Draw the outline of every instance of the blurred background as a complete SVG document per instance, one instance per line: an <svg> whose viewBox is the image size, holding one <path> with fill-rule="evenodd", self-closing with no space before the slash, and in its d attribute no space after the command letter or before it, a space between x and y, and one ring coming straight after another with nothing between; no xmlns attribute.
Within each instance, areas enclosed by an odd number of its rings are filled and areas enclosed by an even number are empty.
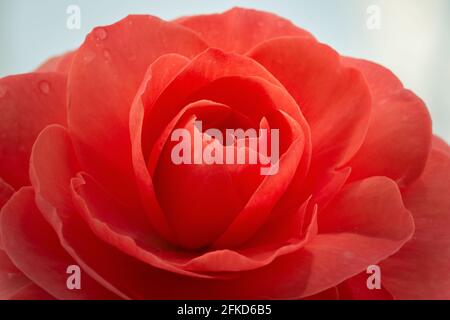
<svg viewBox="0 0 450 320"><path fill-rule="evenodd" d="M247 7L269 11L287 18L299 26L309 30L322 42L329 44L342 54L373 60L393 70L406 86L425 100L432 114L435 132L450 143L450 0L444 0L245 0L240 1L220 0L95 0L0 0L0 77L31 71L50 56L62 53L79 46L88 32L95 26L110 24L132 13L142 13L155 15L165 19L172 19L184 15L221 12L235 6ZM81 25L68 27L67 21L74 12L73 8L79 9Z"/></svg>

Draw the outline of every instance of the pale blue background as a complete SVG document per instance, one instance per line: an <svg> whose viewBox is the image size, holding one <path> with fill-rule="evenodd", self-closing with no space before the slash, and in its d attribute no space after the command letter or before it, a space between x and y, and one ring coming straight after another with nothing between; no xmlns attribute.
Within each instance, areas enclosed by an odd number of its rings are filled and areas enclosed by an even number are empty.
<svg viewBox="0 0 450 320"><path fill-rule="evenodd" d="M234 6L238 6L262 9L276 13L311 31L318 39L332 46L343 54L367 58L378 62L390 68L402 79L406 86L414 91L425 100L433 116L435 132L450 142L450 0L262 0L258 1L194 0L165 0L161 1L139 0L0 0L0 76L30 71L50 56L75 48L81 44L85 36L94 26L112 23L131 13L146 13L156 15L165 19L171 19L183 15L203 13L220 12ZM82 26L81 30L70 30L66 28L67 6L73 4L81 7ZM369 30L366 26L368 16L366 12L368 5L379 5L382 11L382 22L380 31Z"/></svg>

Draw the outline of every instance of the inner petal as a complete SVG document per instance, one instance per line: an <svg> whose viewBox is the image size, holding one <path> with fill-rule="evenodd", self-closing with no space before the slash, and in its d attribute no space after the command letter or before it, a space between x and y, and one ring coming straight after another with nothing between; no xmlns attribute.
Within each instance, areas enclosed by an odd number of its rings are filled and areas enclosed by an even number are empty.
<svg viewBox="0 0 450 320"><path fill-rule="evenodd" d="M232 111L228 114L221 114L217 117L211 117L209 113L203 113L205 107L193 114L186 113L177 124L172 132L178 129L182 129L189 134L189 155L185 155L184 150L180 154L188 163L177 163L173 158L174 148L181 143L184 138L174 141L169 137L162 150L153 174L156 195L175 234L177 244L188 249L200 249L209 246L222 234L242 209L250 196L262 181L259 162L253 163L247 161L253 156L258 160L260 155L249 147L249 141L245 141L242 152L245 153L246 163L227 163L226 154L232 150L236 158L238 152L237 139L229 145L226 144L226 129L233 128L251 129L252 122L241 114ZM213 155L220 150L222 162L207 163L204 155L207 149L212 147ZM200 156L194 144L196 135L201 137L201 145ZM221 139L207 133L212 129L221 134ZM200 122L202 127L197 127Z"/></svg>

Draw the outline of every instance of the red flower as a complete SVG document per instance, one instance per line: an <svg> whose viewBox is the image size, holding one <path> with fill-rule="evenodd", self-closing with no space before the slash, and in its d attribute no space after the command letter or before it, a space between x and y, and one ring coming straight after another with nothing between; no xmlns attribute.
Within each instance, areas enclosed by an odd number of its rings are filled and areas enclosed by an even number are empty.
<svg viewBox="0 0 450 320"><path fill-rule="evenodd" d="M128 298L137 299L208 298L349 298L450 299L450 148L445 142L432 137L430 117L424 103L387 70L371 62L343 57L288 21L268 13L235 8L223 14L187 17L170 23L151 16L130 16L111 26L95 29L77 51L51 60L34 73L0 79L0 216L0 299L73 299ZM258 165L174 165L170 160L170 133L177 128L192 129L193 118L223 128L276 128L280 130L280 152L279 173L261 177ZM70 290L66 288L67 266L80 265L82 272L82 290ZM366 268L378 264L382 272L382 290L368 290Z"/></svg>

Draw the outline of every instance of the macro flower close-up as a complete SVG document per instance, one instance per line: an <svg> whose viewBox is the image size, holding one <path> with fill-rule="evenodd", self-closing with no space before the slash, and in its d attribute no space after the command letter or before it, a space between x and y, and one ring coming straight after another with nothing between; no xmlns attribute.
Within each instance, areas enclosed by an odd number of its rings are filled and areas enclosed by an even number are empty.
<svg viewBox="0 0 450 320"><path fill-rule="evenodd" d="M371 61L341 54L305 29L274 13L237 7L221 13L192 15L166 21L154 15L130 15L110 25L93 28L79 48L46 60L35 71L0 78L0 299L65 300L133 299L146 300L183 299L276 299L380 299L385 300L422 299L450 300L450 146L433 133L432 119L425 102L386 67Z"/></svg>

